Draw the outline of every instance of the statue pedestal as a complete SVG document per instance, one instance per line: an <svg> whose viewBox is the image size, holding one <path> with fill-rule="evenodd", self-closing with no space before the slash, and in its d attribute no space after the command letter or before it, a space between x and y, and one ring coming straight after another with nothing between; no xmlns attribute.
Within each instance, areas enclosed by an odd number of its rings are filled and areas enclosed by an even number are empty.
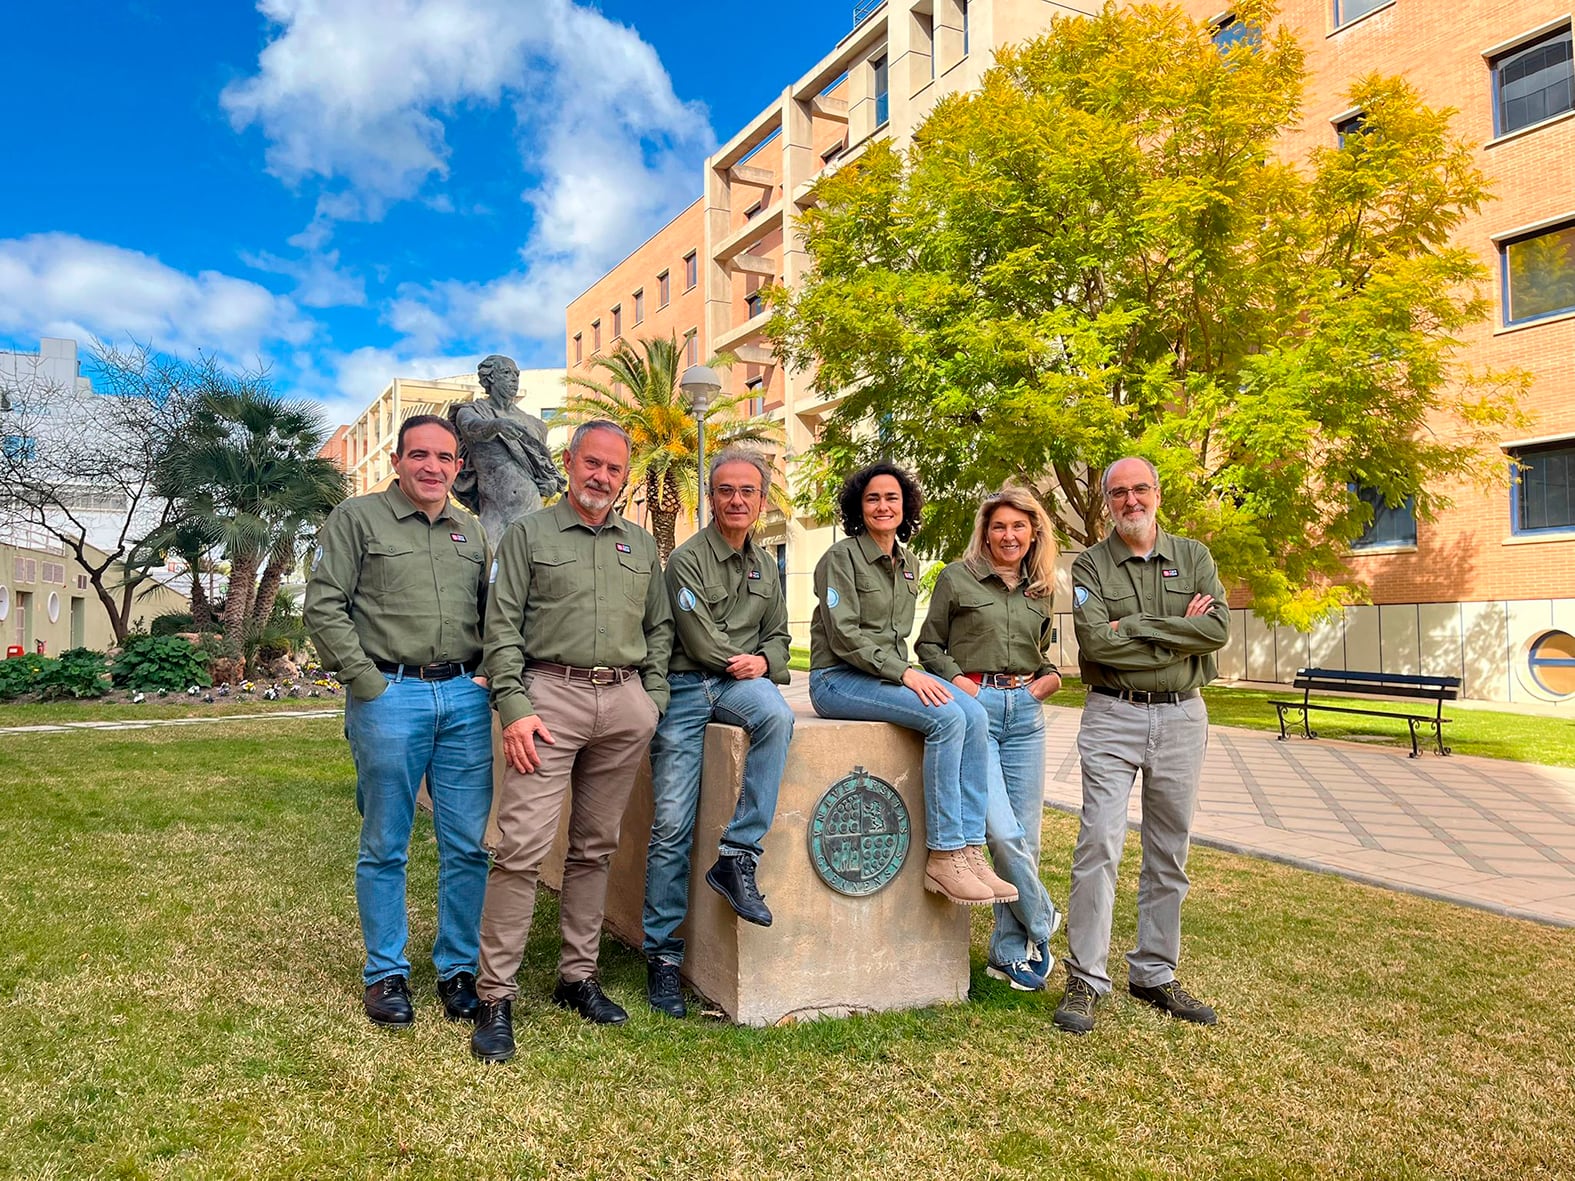
<svg viewBox="0 0 1575 1181"><path fill-rule="evenodd" d="M766 839L757 879L775 919L770 929L744 923L703 879L738 798L747 737L740 728L713 724L708 728L687 920L680 932L686 941L684 980L738 1024L760 1026L798 1019L927 1006L966 1000L969 984L969 910L924 890L925 841L921 736L891 724L826 720L799 710L774 823ZM809 832L815 809L829 787L853 772L856 765L891 785L906 806L910 821L908 853L901 869L883 889L867 896L846 896L827 886L810 863ZM645 859L652 815L649 766L643 766L624 818L619 848L612 861L606 915L606 930L637 950L641 946ZM544 884L559 887L567 816L541 872ZM496 767L503 767L501 749L495 746Z"/></svg>

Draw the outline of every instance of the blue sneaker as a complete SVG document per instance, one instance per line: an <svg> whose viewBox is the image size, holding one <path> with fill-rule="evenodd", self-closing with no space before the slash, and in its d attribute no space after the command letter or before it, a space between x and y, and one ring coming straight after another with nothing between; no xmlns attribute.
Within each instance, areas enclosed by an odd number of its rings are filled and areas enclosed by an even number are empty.
<svg viewBox="0 0 1575 1181"><path fill-rule="evenodd" d="M1040 975L1041 979L1047 980L1054 970L1056 962L1048 947L1048 940L1043 940L1033 946L1030 953L1030 966L1033 971Z"/></svg>
<svg viewBox="0 0 1575 1181"><path fill-rule="evenodd" d="M1015 991L1042 991L1046 986L1046 976L1039 972L1038 965L1028 960L1020 960L1004 963L988 961L985 974L995 979L1008 982Z"/></svg>

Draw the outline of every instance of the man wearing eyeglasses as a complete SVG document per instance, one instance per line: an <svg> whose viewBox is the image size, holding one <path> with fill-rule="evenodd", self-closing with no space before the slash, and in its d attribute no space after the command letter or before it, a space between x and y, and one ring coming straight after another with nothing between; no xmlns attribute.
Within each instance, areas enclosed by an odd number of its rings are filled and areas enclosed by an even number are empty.
<svg viewBox="0 0 1575 1181"><path fill-rule="evenodd" d="M1178 1019L1208 1026L1216 1021L1214 1009L1191 995L1175 979L1180 950L1180 907L1189 885L1185 869L1196 794L1207 738L1207 714L1199 690L1217 674L1216 653L1228 639L1229 611L1212 556L1202 543L1161 530L1156 519L1161 497L1157 469L1146 459L1128 456L1105 469L1102 487L1114 532L1078 556L1072 566L1074 620L1081 675L1089 690L1078 737L1083 789L1079 836L1073 857L1068 912L1067 989L1052 1019L1061 1030L1081 1035L1093 1029L1095 1003L1113 989L1107 969L1117 873L1125 837L1129 797L1137 774L1142 773L1142 865L1139 879L1137 945L1128 955L1128 992L1134 997Z"/></svg>
<svg viewBox="0 0 1575 1181"><path fill-rule="evenodd" d="M756 884L756 864L773 817L795 719L776 685L788 683L789 636L785 603L775 557L755 542L751 532L763 509L770 484L770 464L757 452L728 448L709 463L710 524L672 552L665 580L676 626L676 640L669 664L670 704L651 742L654 817L649 847L643 920L649 1003L659 1011L680 1019L687 1014L678 979L685 943L676 933L687 913L694 829L699 801L706 725L713 720L745 728L751 739L744 766L741 795L706 879L744 921L768 927L773 918Z"/></svg>

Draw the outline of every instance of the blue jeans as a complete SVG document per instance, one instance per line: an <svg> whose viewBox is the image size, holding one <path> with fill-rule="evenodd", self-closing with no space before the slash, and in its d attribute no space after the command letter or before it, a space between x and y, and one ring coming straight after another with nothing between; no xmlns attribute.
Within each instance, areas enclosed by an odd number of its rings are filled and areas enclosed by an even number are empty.
<svg viewBox="0 0 1575 1181"><path fill-rule="evenodd" d="M1019 890L1018 902L994 905L995 923L989 946L989 959L997 964L1027 959L1029 946L1049 939L1055 908L1038 874L1044 800L1044 715L1042 705L1024 688L1004 690L981 686L977 699L988 716L992 776L986 821L987 837L996 872Z"/></svg>
<svg viewBox="0 0 1575 1181"><path fill-rule="evenodd" d="M650 743L654 814L647 858L643 948L647 957L681 963L685 942L675 934L687 914L694 832L700 796L706 725L711 721L743 727L751 737L743 769L741 793L733 816L719 841L721 855L761 854L763 840L773 818L794 724L793 712L776 686L764 677L741 680L692 672L670 673L671 701Z"/></svg>
<svg viewBox="0 0 1575 1181"><path fill-rule="evenodd" d="M345 727L357 772L357 808L363 818L356 869L356 895L366 953L364 981L368 986L393 975L409 975L406 871L418 789L424 777L433 803L433 822L438 848L437 931L432 954L439 980L477 970L480 917L488 870L488 856L482 845L492 798L491 715L486 691L467 676L434 683L390 674L387 690L369 702L347 697Z"/></svg>
<svg viewBox="0 0 1575 1181"><path fill-rule="evenodd" d="M926 844L933 851L985 845L989 774L989 721L980 703L939 678L932 678L952 692L952 700L940 706L928 706L910 689L841 664L811 671L809 685L812 704L821 717L891 722L924 735L924 777Z"/></svg>

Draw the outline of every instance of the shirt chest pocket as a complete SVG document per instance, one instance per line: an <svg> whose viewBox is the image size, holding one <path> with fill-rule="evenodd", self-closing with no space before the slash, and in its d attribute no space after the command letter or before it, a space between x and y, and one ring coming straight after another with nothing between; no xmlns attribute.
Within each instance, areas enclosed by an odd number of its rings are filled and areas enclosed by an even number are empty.
<svg viewBox="0 0 1575 1181"><path fill-rule="evenodd" d="M1187 607L1196 591L1196 582L1183 574L1174 577L1162 579L1162 601L1164 613L1171 616L1184 615Z"/></svg>
<svg viewBox="0 0 1575 1181"><path fill-rule="evenodd" d="M570 550L540 549L531 554L531 596L547 602L560 600L572 594L581 578L582 568L575 553Z"/></svg>
<svg viewBox="0 0 1575 1181"><path fill-rule="evenodd" d="M618 564L620 568L620 577L627 597L631 603L643 604L647 595L652 572L650 561L632 553L627 554L620 552L618 556Z"/></svg>
<svg viewBox="0 0 1575 1181"><path fill-rule="evenodd" d="M1109 620L1119 620L1140 614L1140 606L1138 596L1132 592L1121 594L1107 593L1102 597Z"/></svg>
<svg viewBox="0 0 1575 1181"><path fill-rule="evenodd" d="M430 582L430 565L421 562L412 543L397 541L368 543L363 578L368 589L378 595L389 595L408 593L420 586L423 571Z"/></svg>

